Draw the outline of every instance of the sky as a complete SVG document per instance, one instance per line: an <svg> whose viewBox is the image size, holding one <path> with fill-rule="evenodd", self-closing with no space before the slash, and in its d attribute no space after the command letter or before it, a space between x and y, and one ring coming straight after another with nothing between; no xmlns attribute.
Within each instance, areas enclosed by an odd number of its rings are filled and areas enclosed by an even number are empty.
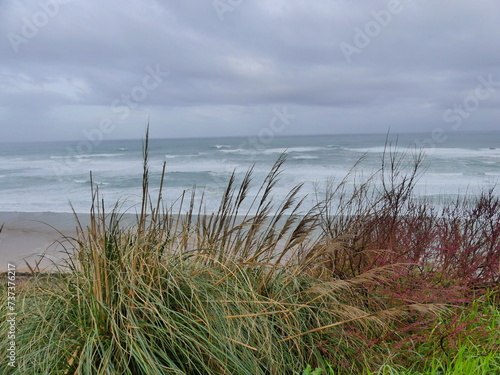
<svg viewBox="0 0 500 375"><path fill-rule="evenodd" d="M247 136L271 133L275 136L308 134L425 132L437 138L441 132L498 130L500 119L500 0L388 0L179 0L175 1L145 0L53 0L21 1L5 0L0 3L0 142L141 138L148 120L153 138Z"/></svg>

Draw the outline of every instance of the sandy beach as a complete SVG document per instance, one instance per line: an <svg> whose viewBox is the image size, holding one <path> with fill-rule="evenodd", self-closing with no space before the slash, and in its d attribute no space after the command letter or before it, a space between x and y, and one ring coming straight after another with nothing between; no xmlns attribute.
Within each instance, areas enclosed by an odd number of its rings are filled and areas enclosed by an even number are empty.
<svg viewBox="0 0 500 375"><path fill-rule="evenodd" d="M0 234L0 263L3 270L7 270L7 263L15 264L17 272L25 272L30 271L30 267L38 267L40 271L49 271L55 269L54 264L62 264L65 257L65 251L72 250L72 244L63 236L72 237L76 236L76 222L73 215L68 213L34 213L0 212L0 227L3 223L3 228Z"/></svg>

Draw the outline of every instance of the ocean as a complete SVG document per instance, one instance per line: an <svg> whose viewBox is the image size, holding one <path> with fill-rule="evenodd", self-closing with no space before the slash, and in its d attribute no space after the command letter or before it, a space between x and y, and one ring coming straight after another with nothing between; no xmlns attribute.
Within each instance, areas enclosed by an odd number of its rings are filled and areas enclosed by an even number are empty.
<svg viewBox="0 0 500 375"><path fill-rule="evenodd" d="M157 192L163 162L166 161L166 177L163 194L167 204L175 207L184 190L191 194L194 185L199 193L204 192L205 208L208 213L217 209L224 188L234 170L239 180L250 167L254 166L253 188L250 194L257 194L257 189L280 155L285 153L286 159L278 183L273 191L273 198L278 202L297 184L304 183L301 194L306 197L305 205L311 205L323 194L327 181L340 182L347 176L346 187L369 176L381 168L381 159L387 139L385 134L371 135L335 135L279 137L260 139L256 137L185 139L151 139L149 161L151 177L150 185L153 197ZM70 202L78 213L88 213L90 208L90 170L106 204L110 207L118 200L124 202L123 209L134 210L140 200L142 171L142 140L107 140L100 142L83 141L43 143L0 143L0 212L71 212ZM428 145L423 166L424 172L417 184L416 195L438 202L454 199L458 195L472 196L499 183L500 174L500 132L480 133L459 133L448 134L445 142ZM398 156L407 152L406 160L410 160L412 152L429 134L390 135L388 139Z"/></svg>

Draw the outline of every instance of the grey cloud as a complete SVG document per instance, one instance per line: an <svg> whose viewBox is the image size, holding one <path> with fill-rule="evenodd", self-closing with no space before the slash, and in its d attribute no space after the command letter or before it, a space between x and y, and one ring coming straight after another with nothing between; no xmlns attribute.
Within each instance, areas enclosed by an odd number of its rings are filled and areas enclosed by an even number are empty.
<svg viewBox="0 0 500 375"><path fill-rule="evenodd" d="M159 122L184 124L175 136L248 134L257 131L273 106L289 105L302 114L290 132L367 131L386 132L389 126L400 131L429 131L443 122L443 111L462 101L478 85L478 77L490 74L500 81L500 56L496 51L500 36L497 19L500 3L490 0L478 2L445 0L441 2L400 0L398 14L390 14L390 19L348 63L339 45L345 43L355 46L356 32L363 30L398 0L353 2L345 0L291 1L243 1L226 13L222 22L211 1L203 2L192 0L174 2L117 0L102 2L91 0L85 2L54 0L3 2L0 7L0 125L8 129L13 123L30 135L29 130L43 128L47 138L59 139L79 134L82 128L92 128L101 116L116 115L112 104L142 85L148 67L159 66L171 75L130 109L130 117L122 120L122 131L114 136L133 136L133 121L150 113ZM44 9L41 4L58 4L57 12L15 53L9 40L9 32L22 36L23 25ZM481 104L472 126L476 129L495 129L494 118L498 118L499 94L495 93ZM3 132L6 140L16 140L22 132L7 132ZM36 113L37 126L32 118L26 113ZM60 129L70 127L63 135Z"/></svg>

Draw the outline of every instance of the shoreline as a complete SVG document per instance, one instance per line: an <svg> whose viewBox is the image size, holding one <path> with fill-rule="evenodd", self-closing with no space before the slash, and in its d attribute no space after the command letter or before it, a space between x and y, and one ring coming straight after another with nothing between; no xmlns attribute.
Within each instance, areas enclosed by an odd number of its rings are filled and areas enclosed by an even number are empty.
<svg viewBox="0 0 500 375"><path fill-rule="evenodd" d="M61 265L69 252L74 248L67 238L74 238L76 234L76 221L73 214L69 213L27 212L0 212L0 228L3 224L3 228L0 234L0 272L6 271L9 263L15 265L17 273L30 272L30 267L35 268L42 272L50 272L56 268L54 264Z"/></svg>
<svg viewBox="0 0 500 375"><path fill-rule="evenodd" d="M27 263L32 267L38 264L39 272L52 272L57 270L53 263L62 265L68 254L74 250L74 246L69 239L76 238L78 224L74 213L48 212L0 212L0 227L4 227L0 233L0 273L7 270L9 264L16 265L16 272L27 273L31 271ZM136 225L137 214L126 213L120 221L123 226ZM78 214L77 216L83 228L88 227L90 220L90 214ZM200 219L199 215L192 215L191 218L194 223ZM239 215L235 223L241 223L244 217ZM186 219L186 215L181 213L181 220ZM289 215L285 215L281 220L283 222ZM175 220L178 214L173 214Z"/></svg>
<svg viewBox="0 0 500 375"><path fill-rule="evenodd" d="M0 246L0 263L3 270L7 270L8 264L15 264L17 272L31 272L30 268L46 272L55 269L54 264L62 264L66 256L65 252L69 251L73 248L70 242L66 240L55 230L53 234L26 230L11 230L4 227L1 233ZM74 234L67 233L67 237L74 237Z"/></svg>

